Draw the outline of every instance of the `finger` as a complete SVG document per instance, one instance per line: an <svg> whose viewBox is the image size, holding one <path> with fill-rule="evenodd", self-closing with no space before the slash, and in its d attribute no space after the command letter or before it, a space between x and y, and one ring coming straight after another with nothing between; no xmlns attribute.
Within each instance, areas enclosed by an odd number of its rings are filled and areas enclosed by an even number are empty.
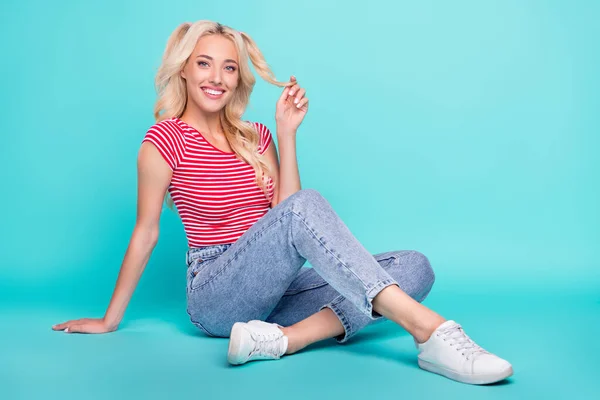
<svg viewBox="0 0 600 400"><path fill-rule="evenodd" d="M72 324L78 324L85 323L89 321L89 318L79 318L81 319L76 319L67 321L63 323L55 325L52 327L55 328L55 326L57 330L62 330L66 328L68 326Z"/></svg>
<svg viewBox="0 0 600 400"><path fill-rule="evenodd" d="M69 324L75 322L73 321L68 321L66 322L54 325L51 327L55 330L64 330L68 325Z"/></svg>
<svg viewBox="0 0 600 400"><path fill-rule="evenodd" d="M64 323L66 324L56 325L58 326L52 328L55 330L58 331L68 332L69 331L69 327L68 323Z"/></svg>
<svg viewBox="0 0 600 400"><path fill-rule="evenodd" d="M71 333L80 332L78 333L84 332L84 329L82 328L86 327L82 324L75 324L70 326L64 330L66 331L64 332Z"/></svg>
<svg viewBox="0 0 600 400"><path fill-rule="evenodd" d="M295 97L294 102L294 104L298 104L299 102L303 97L306 91L304 88L300 88L298 92Z"/></svg>
<svg viewBox="0 0 600 400"><path fill-rule="evenodd" d="M297 84L293 85L295 86L292 86L288 94L291 96L295 94L300 88L301 87Z"/></svg>
<svg viewBox="0 0 600 400"><path fill-rule="evenodd" d="M306 110L308 107L308 98L304 98L295 106L299 109L301 109L306 106Z"/></svg>
<svg viewBox="0 0 600 400"><path fill-rule="evenodd" d="M277 103L281 104L285 102L285 101L288 97L289 87L285 87L281 94L279 99L278 99Z"/></svg>
<svg viewBox="0 0 600 400"><path fill-rule="evenodd" d="M290 78L289 82L286 86L287 88L291 88L293 86L297 83L296 79L294 75L293 74Z"/></svg>

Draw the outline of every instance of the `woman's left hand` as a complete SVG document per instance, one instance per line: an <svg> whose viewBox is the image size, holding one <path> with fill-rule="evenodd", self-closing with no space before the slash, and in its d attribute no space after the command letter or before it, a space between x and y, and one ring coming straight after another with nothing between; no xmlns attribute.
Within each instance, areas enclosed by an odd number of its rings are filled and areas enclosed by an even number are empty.
<svg viewBox="0 0 600 400"><path fill-rule="evenodd" d="M303 120L308 110L308 98L305 97L306 91L305 89L300 87L296 80L295 76L291 76L290 81L294 84L285 88L277 102L276 109L276 117L277 131L278 133L291 134L295 133L297 129Z"/></svg>

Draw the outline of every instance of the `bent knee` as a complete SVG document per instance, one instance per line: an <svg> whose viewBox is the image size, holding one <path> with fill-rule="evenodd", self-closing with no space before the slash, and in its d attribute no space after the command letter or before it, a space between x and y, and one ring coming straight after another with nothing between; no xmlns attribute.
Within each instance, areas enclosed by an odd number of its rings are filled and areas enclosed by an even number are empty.
<svg viewBox="0 0 600 400"><path fill-rule="evenodd" d="M416 277L420 284L419 297L418 295L420 301L424 299L429 293L435 281L435 274L430 262L428 258L422 253L417 251L412 251L412 262Z"/></svg>
<svg viewBox="0 0 600 400"><path fill-rule="evenodd" d="M315 202L326 201L325 197L321 194L321 192L315 189L311 188L307 188L299 190L299 195L305 199L307 201L311 202Z"/></svg>
<svg viewBox="0 0 600 400"><path fill-rule="evenodd" d="M421 252L411 250L407 251L401 251L396 257L399 259L396 270L392 269L392 273L398 281L402 289L417 301L422 301L429 293L435 281L435 274L428 258Z"/></svg>
<svg viewBox="0 0 600 400"><path fill-rule="evenodd" d="M294 198L295 202L305 204L312 204L327 201L324 197L320 192L315 189L309 188L304 188L306 189L301 189L289 196Z"/></svg>

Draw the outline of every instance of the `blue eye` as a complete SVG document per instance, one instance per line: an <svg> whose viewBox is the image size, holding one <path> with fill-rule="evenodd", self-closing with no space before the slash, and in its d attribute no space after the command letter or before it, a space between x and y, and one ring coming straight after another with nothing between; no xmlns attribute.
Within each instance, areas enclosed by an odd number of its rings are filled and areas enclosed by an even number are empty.
<svg viewBox="0 0 600 400"><path fill-rule="evenodd" d="M196 63L200 66L204 66L202 65L204 64L208 66L208 63L204 61L199 61ZM229 70L230 72L234 72L236 69L236 67L232 66L228 66L225 68L230 68Z"/></svg>

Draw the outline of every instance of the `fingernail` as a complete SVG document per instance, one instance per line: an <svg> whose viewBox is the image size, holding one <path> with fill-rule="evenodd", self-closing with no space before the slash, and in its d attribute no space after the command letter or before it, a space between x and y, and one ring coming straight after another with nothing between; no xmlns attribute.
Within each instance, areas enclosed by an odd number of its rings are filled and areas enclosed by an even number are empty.
<svg viewBox="0 0 600 400"><path fill-rule="evenodd" d="M64 331L65 332L69 332L69 328L65 328Z"/></svg>
<svg viewBox="0 0 600 400"><path fill-rule="evenodd" d="M289 95L293 95L294 93L294 91L290 91L289 94Z"/></svg>
<svg viewBox="0 0 600 400"><path fill-rule="evenodd" d="M299 100L296 98L295 100L294 98L294 103L297 104Z"/></svg>
<svg viewBox="0 0 600 400"><path fill-rule="evenodd" d="M300 104L297 104L296 106L297 108L301 108Z"/></svg>

